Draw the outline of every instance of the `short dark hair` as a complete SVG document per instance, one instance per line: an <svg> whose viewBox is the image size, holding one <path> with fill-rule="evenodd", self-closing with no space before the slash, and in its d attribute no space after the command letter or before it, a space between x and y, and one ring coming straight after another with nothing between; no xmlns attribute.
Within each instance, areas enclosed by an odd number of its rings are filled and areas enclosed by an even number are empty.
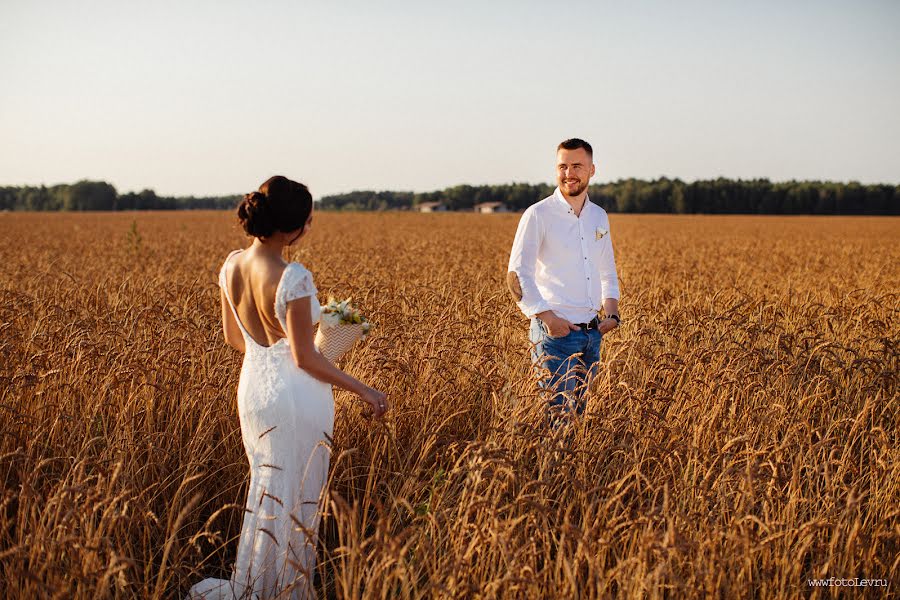
<svg viewBox="0 0 900 600"><path fill-rule="evenodd" d="M257 191L245 195L238 207L238 218L248 235L256 237L268 237L277 231L286 232L297 230L304 226L311 213L313 201L307 186L282 176L273 176L262 184Z"/></svg>
<svg viewBox="0 0 900 600"><path fill-rule="evenodd" d="M592 146L587 142L578 138L571 138L566 140L565 140L558 145L557 150L558 151L562 149L571 150L582 148L592 157L593 153Z"/></svg>

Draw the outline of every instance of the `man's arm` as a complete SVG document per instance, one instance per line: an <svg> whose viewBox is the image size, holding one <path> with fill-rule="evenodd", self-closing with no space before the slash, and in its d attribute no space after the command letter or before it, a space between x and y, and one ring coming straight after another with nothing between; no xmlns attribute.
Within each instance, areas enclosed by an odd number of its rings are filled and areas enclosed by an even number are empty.
<svg viewBox="0 0 900 600"><path fill-rule="evenodd" d="M618 308L618 298L605 298L603 302L604 313L607 315L613 315L611 314L619 315Z"/></svg>
<svg viewBox="0 0 900 600"><path fill-rule="evenodd" d="M525 316L530 318L542 312L550 310L550 306L539 292L535 280L535 271L538 252L541 246L542 236L540 224L537 220L533 210L526 210L519 221L510 256L507 277L507 285L518 306Z"/></svg>
<svg viewBox="0 0 900 600"><path fill-rule="evenodd" d="M535 271L538 253L541 246L542 238L541 225L532 210L526 210L519 223L511 252L507 276L507 285L521 311L529 318L536 316L545 324L551 336L560 337L578 328L565 319L557 316L551 309L549 304L540 294L535 281Z"/></svg>
<svg viewBox="0 0 900 600"><path fill-rule="evenodd" d="M601 333L605 334L619 326L619 322L609 316L608 316L598 323L598 329ZM618 299L612 298L606 298L603 303L604 311L606 315L618 315Z"/></svg>
<svg viewBox="0 0 900 600"><path fill-rule="evenodd" d="M619 326L615 319L610 318L609 315L619 315L618 305L619 297L618 279L611 237L607 234L604 248L601 257L599 268L603 299L603 307L606 318L600 322L598 328L603 334Z"/></svg>

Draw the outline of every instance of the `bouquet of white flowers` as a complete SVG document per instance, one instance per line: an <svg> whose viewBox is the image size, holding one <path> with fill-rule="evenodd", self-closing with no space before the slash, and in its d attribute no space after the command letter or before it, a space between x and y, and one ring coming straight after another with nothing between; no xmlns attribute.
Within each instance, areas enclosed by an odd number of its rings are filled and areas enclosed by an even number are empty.
<svg viewBox="0 0 900 600"><path fill-rule="evenodd" d="M321 308L319 328L315 338L315 345L322 354L332 362L335 363L358 341L365 338L368 334L372 324L352 305L350 298L338 302L333 297L329 297L328 302Z"/></svg>

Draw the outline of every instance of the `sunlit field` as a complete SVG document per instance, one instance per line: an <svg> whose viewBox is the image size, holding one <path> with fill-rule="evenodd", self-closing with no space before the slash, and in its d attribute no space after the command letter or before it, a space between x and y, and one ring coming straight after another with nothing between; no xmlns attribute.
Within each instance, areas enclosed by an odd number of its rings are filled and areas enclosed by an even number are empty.
<svg viewBox="0 0 900 600"><path fill-rule="evenodd" d="M530 598L825 597L849 592L889 595L900 585L900 448L898 444L900 320L900 218L834 217L610 216L620 278L622 327L603 338L601 374L588 396L588 412L568 444L546 429L528 357L527 324L504 287L506 265L518 215L316 213L312 232L290 255L313 271L321 298L350 296L376 324L372 337L346 356L345 370L387 393L394 407L390 418L373 424L358 399L338 391L328 504L320 533L317 592L328 598ZM178 598L204 576L228 577L234 557L249 473L241 442L235 401L241 356L222 340L216 275L227 252L248 243L232 214L208 212L98 214L0 214L0 590L5 598ZM888 578L890 589L809 588L808 578Z"/></svg>

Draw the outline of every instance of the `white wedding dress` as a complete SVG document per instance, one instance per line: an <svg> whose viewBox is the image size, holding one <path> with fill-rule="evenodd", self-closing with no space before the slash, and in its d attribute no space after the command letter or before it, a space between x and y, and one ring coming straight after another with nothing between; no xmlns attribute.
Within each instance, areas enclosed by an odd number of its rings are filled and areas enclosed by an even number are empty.
<svg viewBox="0 0 900 600"><path fill-rule="evenodd" d="M191 588L188 598L223 599L246 598L312 598L316 558L316 540L330 455L329 440L333 433L334 407L331 386L314 378L294 364L288 340L283 338L271 346L262 346L251 337L241 323L228 291L227 281L229 261L239 250L228 256L220 272L219 281L242 332L246 349L239 382L237 396L241 433L250 466L250 483L234 571L230 580L206 579ZM291 300L307 296L311 299L313 325L319 321L320 306L311 273L299 263L290 263L285 269L276 291L275 314L286 333L286 304Z"/></svg>

